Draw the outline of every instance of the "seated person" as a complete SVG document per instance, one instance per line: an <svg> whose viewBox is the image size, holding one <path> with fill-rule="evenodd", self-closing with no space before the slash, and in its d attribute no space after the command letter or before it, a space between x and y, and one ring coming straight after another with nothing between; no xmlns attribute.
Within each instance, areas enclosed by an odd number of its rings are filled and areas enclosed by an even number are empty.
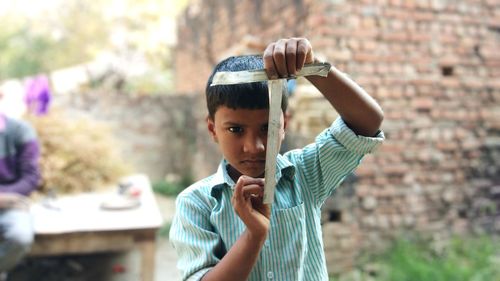
<svg viewBox="0 0 500 281"><path fill-rule="evenodd" d="M0 113L0 225L0 280L5 279L6 272L14 267L28 252L33 241L34 235L34 230L27 197L38 186L40 177L39 166L39 146L34 129L26 122L8 117Z"/></svg>

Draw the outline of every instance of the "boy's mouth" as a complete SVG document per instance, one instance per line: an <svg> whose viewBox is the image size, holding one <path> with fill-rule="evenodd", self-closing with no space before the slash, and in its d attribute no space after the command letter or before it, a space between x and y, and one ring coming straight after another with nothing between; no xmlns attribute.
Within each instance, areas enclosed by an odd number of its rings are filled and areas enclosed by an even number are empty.
<svg viewBox="0 0 500 281"><path fill-rule="evenodd" d="M260 166L265 164L265 159L247 159L240 162L240 163L245 165L252 166Z"/></svg>

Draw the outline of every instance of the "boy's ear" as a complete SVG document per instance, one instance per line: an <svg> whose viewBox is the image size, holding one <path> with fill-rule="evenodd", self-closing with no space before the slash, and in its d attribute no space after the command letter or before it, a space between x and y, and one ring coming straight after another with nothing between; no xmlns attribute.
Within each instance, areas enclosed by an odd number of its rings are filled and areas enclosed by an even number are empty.
<svg viewBox="0 0 500 281"><path fill-rule="evenodd" d="M287 111L284 115L284 130L288 129L287 128L288 122L291 116L292 115L288 112Z"/></svg>
<svg viewBox="0 0 500 281"><path fill-rule="evenodd" d="M209 116L206 117L207 126L209 133L212 137L215 142L217 143L218 141L217 136L215 130L215 123L213 119Z"/></svg>
<svg viewBox="0 0 500 281"><path fill-rule="evenodd" d="M290 117L290 115L288 112L284 114L284 120L283 133L281 137L281 141L283 141L285 137L286 130L288 125L288 121Z"/></svg>

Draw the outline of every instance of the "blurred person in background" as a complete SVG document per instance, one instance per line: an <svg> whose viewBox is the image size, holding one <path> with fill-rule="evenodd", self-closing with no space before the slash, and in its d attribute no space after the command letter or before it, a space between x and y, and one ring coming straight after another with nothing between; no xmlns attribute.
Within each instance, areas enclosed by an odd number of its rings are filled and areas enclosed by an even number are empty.
<svg viewBox="0 0 500 281"><path fill-rule="evenodd" d="M33 190L37 188L40 179L39 160L40 151L36 133L32 126L25 121L10 117L0 110L0 280L6 280L8 271L12 269L29 251L34 238L34 230L31 216L29 210L29 202L28 197ZM0 105L3 101L3 94L0 90Z"/></svg>

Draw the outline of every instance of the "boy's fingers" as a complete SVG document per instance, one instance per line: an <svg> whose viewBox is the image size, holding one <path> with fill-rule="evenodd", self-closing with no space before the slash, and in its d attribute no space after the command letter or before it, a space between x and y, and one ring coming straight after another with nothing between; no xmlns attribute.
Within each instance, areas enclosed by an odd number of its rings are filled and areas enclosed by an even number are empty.
<svg viewBox="0 0 500 281"><path fill-rule="evenodd" d="M297 43L297 70L301 70L305 63L313 63L313 57L312 48L310 42L306 39L304 38L300 38Z"/></svg>
<svg viewBox="0 0 500 281"><path fill-rule="evenodd" d="M243 185L242 192L245 199L253 197L262 197L264 189L263 186L255 184L253 184L244 186Z"/></svg>
<svg viewBox="0 0 500 281"><path fill-rule="evenodd" d="M266 217L269 218L270 216L270 209L269 204L264 204L263 202L263 198L261 197L254 197L256 198L251 198L252 205L255 206L255 209Z"/></svg>
<svg viewBox="0 0 500 281"><path fill-rule="evenodd" d="M238 180L235 186L233 195L234 199L238 201L238 202L242 201L247 198L251 195L259 196L264 194L263 193L264 179L258 178L254 178L242 175Z"/></svg>
<svg viewBox="0 0 500 281"><path fill-rule="evenodd" d="M281 39L274 43L269 44L266 49L263 56L264 63L264 67L269 78L270 79L286 78L295 76L297 72L301 70L305 64L314 63L314 58L311 43L305 38L292 38L290 39Z"/></svg>
<svg viewBox="0 0 500 281"><path fill-rule="evenodd" d="M297 40L294 38L290 39L289 39L286 45L286 61L287 69L289 76L296 76L297 72L296 70L297 68L296 54L297 52Z"/></svg>
<svg viewBox="0 0 500 281"><path fill-rule="evenodd" d="M288 71L286 63L286 58L285 54L286 50L286 46L287 40L283 39L280 39L280 40L276 42L274 48L273 57L277 72L279 77L284 78L288 77Z"/></svg>
<svg viewBox="0 0 500 281"><path fill-rule="evenodd" d="M233 197L232 199L239 202L239 200L240 202L242 197L243 191L242 192L243 185L242 181L238 180L235 186L234 190Z"/></svg>
<svg viewBox="0 0 500 281"><path fill-rule="evenodd" d="M269 79L279 79L278 75L274 61L273 56L275 45L275 43L270 43L272 44L269 44L264 52L263 58L265 70Z"/></svg>
<svg viewBox="0 0 500 281"><path fill-rule="evenodd" d="M264 179L262 178L255 178L244 175L242 175L238 180L238 182L240 182L240 180L244 187L244 185L253 184L258 184L263 186L264 184Z"/></svg>

